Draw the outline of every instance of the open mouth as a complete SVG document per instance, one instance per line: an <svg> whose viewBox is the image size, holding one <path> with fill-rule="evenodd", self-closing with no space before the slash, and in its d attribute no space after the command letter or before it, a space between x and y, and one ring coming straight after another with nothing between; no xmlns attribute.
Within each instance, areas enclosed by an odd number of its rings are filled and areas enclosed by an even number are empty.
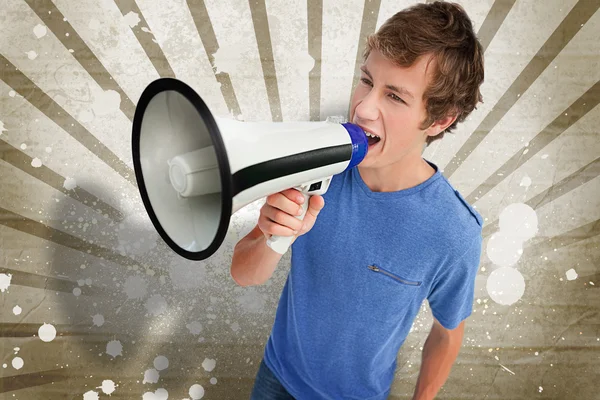
<svg viewBox="0 0 600 400"><path fill-rule="evenodd" d="M381 139L380 137L369 132L364 131L367 137L369 146L370 147L374 145L380 141Z"/></svg>

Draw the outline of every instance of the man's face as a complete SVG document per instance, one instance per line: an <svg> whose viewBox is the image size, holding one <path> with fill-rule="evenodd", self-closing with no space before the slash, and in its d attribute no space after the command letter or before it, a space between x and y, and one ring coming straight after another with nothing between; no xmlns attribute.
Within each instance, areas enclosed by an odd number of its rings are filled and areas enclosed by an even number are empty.
<svg viewBox="0 0 600 400"><path fill-rule="evenodd" d="M364 168L379 168L389 166L398 161L408 154L420 156L426 137L427 132L419 128L426 117L425 105L422 98L430 78L430 73L427 69L429 57L420 57L410 68L403 68L395 65L377 51L373 50L361 68L361 77L351 101L350 121L360 126L366 131L378 136L380 140L374 139L369 139L369 150L367 155L360 166ZM429 64L429 71L433 65Z"/></svg>

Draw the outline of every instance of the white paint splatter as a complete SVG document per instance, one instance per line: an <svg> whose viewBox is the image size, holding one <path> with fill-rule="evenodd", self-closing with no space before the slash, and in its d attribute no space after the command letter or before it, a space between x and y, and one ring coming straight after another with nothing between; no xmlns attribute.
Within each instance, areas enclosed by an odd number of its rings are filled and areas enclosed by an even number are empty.
<svg viewBox="0 0 600 400"><path fill-rule="evenodd" d="M212 359L205 358L205 359L202 364L202 367L208 372L210 372L215 368L216 364L216 360Z"/></svg>
<svg viewBox="0 0 600 400"><path fill-rule="evenodd" d="M55 339L56 335L56 329L53 325L44 323L38 330L38 335L41 340L45 342L49 342Z"/></svg>
<svg viewBox="0 0 600 400"><path fill-rule="evenodd" d="M99 400L99 396L97 392L91 390L85 393L84 392L83 399L86 400Z"/></svg>
<svg viewBox="0 0 600 400"><path fill-rule="evenodd" d="M578 276L577 272L572 268L566 272L566 276L568 280L575 280Z"/></svg>
<svg viewBox="0 0 600 400"><path fill-rule="evenodd" d="M16 92L14 90L10 90L12 91L9 91L9 95L10 97L14 97L16 96Z"/></svg>
<svg viewBox="0 0 600 400"><path fill-rule="evenodd" d="M526 176L524 176L521 181L520 184L520 186L529 187L531 185L532 181L530 177Z"/></svg>
<svg viewBox="0 0 600 400"><path fill-rule="evenodd" d="M92 284L92 279L90 278L86 278L85 280L85 284L89 286L93 285Z"/></svg>
<svg viewBox="0 0 600 400"><path fill-rule="evenodd" d="M168 394L167 390L163 388L158 388L154 393L150 392L148 392L144 393L142 400L167 400L168 398Z"/></svg>
<svg viewBox="0 0 600 400"><path fill-rule="evenodd" d="M491 298L497 303L504 305L510 305L518 301L523 296L525 288L525 282L523 276L517 269L509 267L502 267L493 271L488 278L486 288Z"/></svg>
<svg viewBox="0 0 600 400"><path fill-rule="evenodd" d="M22 368L24 366L24 362L22 358L18 357L14 357L16 358L13 358L12 363L11 363L13 367L14 368L18 370Z"/></svg>
<svg viewBox="0 0 600 400"><path fill-rule="evenodd" d="M492 234L487 244L486 250L489 259L496 265L504 267L510 267L516 264L520 258L523 252L523 244L519 237L516 237L510 234L501 232L497 232Z"/></svg>
<svg viewBox="0 0 600 400"><path fill-rule="evenodd" d="M80 296L82 292L80 288L78 287L77 287L73 289L73 294L76 296Z"/></svg>
<svg viewBox="0 0 600 400"><path fill-rule="evenodd" d="M155 358L153 363L156 370L161 371L167 368L168 368L169 364L167 357L160 355L162 356L158 356Z"/></svg>
<svg viewBox="0 0 600 400"><path fill-rule="evenodd" d="M535 210L529 205L522 203L513 203L506 207L499 215L499 225L500 231L519 237L524 241L534 237L538 230L538 219Z"/></svg>
<svg viewBox="0 0 600 400"><path fill-rule="evenodd" d="M3 292L8 289L11 283L12 274L0 273L0 291Z"/></svg>
<svg viewBox="0 0 600 400"><path fill-rule="evenodd" d="M139 15L136 13L132 11L131 11L124 16L124 21L132 28L136 26L140 21Z"/></svg>
<svg viewBox="0 0 600 400"><path fill-rule="evenodd" d="M22 308L20 306L16 305L13 309L14 310L12 310L15 315L20 315L22 311Z"/></svg>
<svg viewBox="0 0 600 400"><path fill-rule="evenodd" d="M258 292L253 288L247 288L241 296L237 298L238 305L246 312L251 313L258 313L262 311L265 305L266 301L264 295Z"/></svg>
<svg viewBox="0 0 600 400"><path fill-rule="evenodd" d="M4 124L1 120L0 122L0 134L1 136L3 132L6 131L8 130L4 127Z"/></svg>
<svg viewBox="0 0 600 400"><path fill-rule="evenodd" d="M110 355L114 358L120 355L122 356L122 352L123 348L122 345L119 340L113 340L109 342L108 341L106 348L106 353Z"/></svg>
<svg viewBox="0 0 600 400"><path fill-rule="evenodd" d="M240 330L240 326L238 322L235 322L231 324L231 329L235 332L239 331Z"/></svg>
<svg viewBox="0 0 600 400"><path fill-rule="evenodd" d="M210 383L214 385L217 383L217 378L213 377L210 379Z"/></svg>
<svg viewBox="0 0 600 400"><path fill-rule="evenodd" d="M203 328L203 327L199 321L194 321L190 323L186 325L186 326L191 334L196 335L200 334L202 332Z"/></svg>
<svg viewBox="0 0 600 400"><path fill-rule="evenodd" d="M145 297L147 293L148 286L146 282L142 277L135 275L136 276L131 276L127 278L123 285L124 291L128 298L129 299L139 299Z"/></svg>
<svg viewBox="0 0 600 400"><path fill-rule="evenodd" d="M159 378L159 371L153 368L145 371L144 376L143 383L157 383Z"/></svg>
<svg viewBox="0 0 600 400"><path fill-rule="evenodd" d="M7 368L9 366L5 363L1 366L3 366L3 368Z"/></svg>
<svg viewBox="0 0 600 400"><path fill-rule="evenodd" d="M194 400L197 400L203 398L205 391L203 387L199 384L195 384L190 387L189 392L190 397Z"/></svg>
<svg viewBox="0 0 600 400"><path fill-rule="evenodd" d="M119 93L113 90L107 90L100 93L96 94L92 108L95 115L107 115L115 112L120 109L121 98Z"/></svg>
<svg viewBox="0 0 600 400"><path fill-rule="evenodd" d="M38 168L42 166L42 161L38 158L37 157L32 160L31 165L32 166L35 168Z"/></svg>
<svg viewBox="0 0 600 400"><path fill-rule="evenodd" d="M549 155L547 154L543 154L541 157L541 159L545 159L549 157Z"/></svg>
<svg viewBox="0 0 600 400"><path fill-rule="evenodd" d="M108 394L110 394L109 395L115 391L115 387L116 387L115 383L111 380L103 380L101 388L103 393Z"/></svg>
<svg viewBox="0 0 600 400"><path fill-rule="evenodd" d="M157 316L167 311L168 306L166 301L163 296L159 294L155 294L150 297L146 302L145 306L149 313L154 316Z"/></svg>
<svg viewBox="0 0 600 400"><path fill-rule="evenodd" d="M47 34L47 27L41 24L37 24L33 29L33 32L38 39L41 38Z"/></svg>
<svg viewBox="0 0 600 400"><path fill-rule="evenodd" d="M102 314L97 314L92 317L93 321L92 320L93 324L99 327L103 325L105 321L105 320Z"/></svg>
<svg viewBox="0 0 600 400"><path fill-rule="evenodd" d="M543 387L541 386L539 386L538 391L539 389L539 393L541 393L543 391Z"/></svg>
<svg viewBox="0 0 600 400"><path fill-rule="evenodd" d="M81 122L83 123L87 123L91 122L94 118L94 115L92 111L90 110L82 110L78 115L77 119Z"/></svg>
<svg viewBox="0 0 600 400"><path fill-rule="evenodd" d="M197 290L201 286L206 284L206 268L202 263L187 261L189 260L175 259L170 263L169 270L169 274L173 287L177 289L190 289Z"/></svg>
<svg viewBox="0 0 600 400"><path fill-rule="evenodd" d="M23 142L20 146L20 147L22 150L26 150L27 149L27 145L24 143Z"/></svg>
<svg viewBox="0 0 600 400"><path fill-rule="evenodd" d="M35 51L31 50L31 51L26 52L27 55L30 60L34 60L38 55Z"/></svg>
<svg viewBox="0 0 600 400"><path fill-rule="evenodd" d="M76 181L75 179L70 177L66 177L65 182L64 180L63 187L67 190L74 190L77 185Z"/></svg>

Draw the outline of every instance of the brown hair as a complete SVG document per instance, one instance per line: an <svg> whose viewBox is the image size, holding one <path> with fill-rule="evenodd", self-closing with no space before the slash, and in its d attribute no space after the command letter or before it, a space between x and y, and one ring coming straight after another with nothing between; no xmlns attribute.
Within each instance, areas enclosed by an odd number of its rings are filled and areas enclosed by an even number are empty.
<svg viewBox="0 0 600 400"><path fill-rule="evenodd" d="M386 21L377 32L367 38L366 48L363 54L365 61L373 48L396 65L409 68L420 56L432 55L434 68L431 81L423 96L427 115L426 119L422 124L421 129L425 129L437 120L449 115L457 116L456 120L444 131L433 137L427 136L427 146L433 141L442 138L445 132L450 132L471 113L482 99L479 88L484 79L483 49L476 36L470 19L463 8L457 4L437 1L429 4L418 4L398 12Z"/></svg>

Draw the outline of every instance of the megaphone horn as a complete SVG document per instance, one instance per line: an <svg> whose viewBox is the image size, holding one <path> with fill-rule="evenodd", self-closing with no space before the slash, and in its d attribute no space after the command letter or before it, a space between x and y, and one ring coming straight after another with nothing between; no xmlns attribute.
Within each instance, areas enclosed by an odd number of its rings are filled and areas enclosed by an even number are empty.
<svg viewBox="0 0 600 400"><path fill-rule="evenodd" d="M332 176L354 167L364 159L368 148L367 136L360 127L352 123L314 122L245 122L215 117L198 94L182 81L171 78L161 78L150 83L144 90L136 107L133 123L132 136L133 163L141 198L151 221L163 240L179 255L191 260L203 260L214 254L222 244L228 228L231 215L243 207L263 197L290 188L296 188L305 195L302 215L297 217L303 219L311 196L326 193ZM267 240L268 246L281 254L285 253L294 237L273 236Z"/></svg>

